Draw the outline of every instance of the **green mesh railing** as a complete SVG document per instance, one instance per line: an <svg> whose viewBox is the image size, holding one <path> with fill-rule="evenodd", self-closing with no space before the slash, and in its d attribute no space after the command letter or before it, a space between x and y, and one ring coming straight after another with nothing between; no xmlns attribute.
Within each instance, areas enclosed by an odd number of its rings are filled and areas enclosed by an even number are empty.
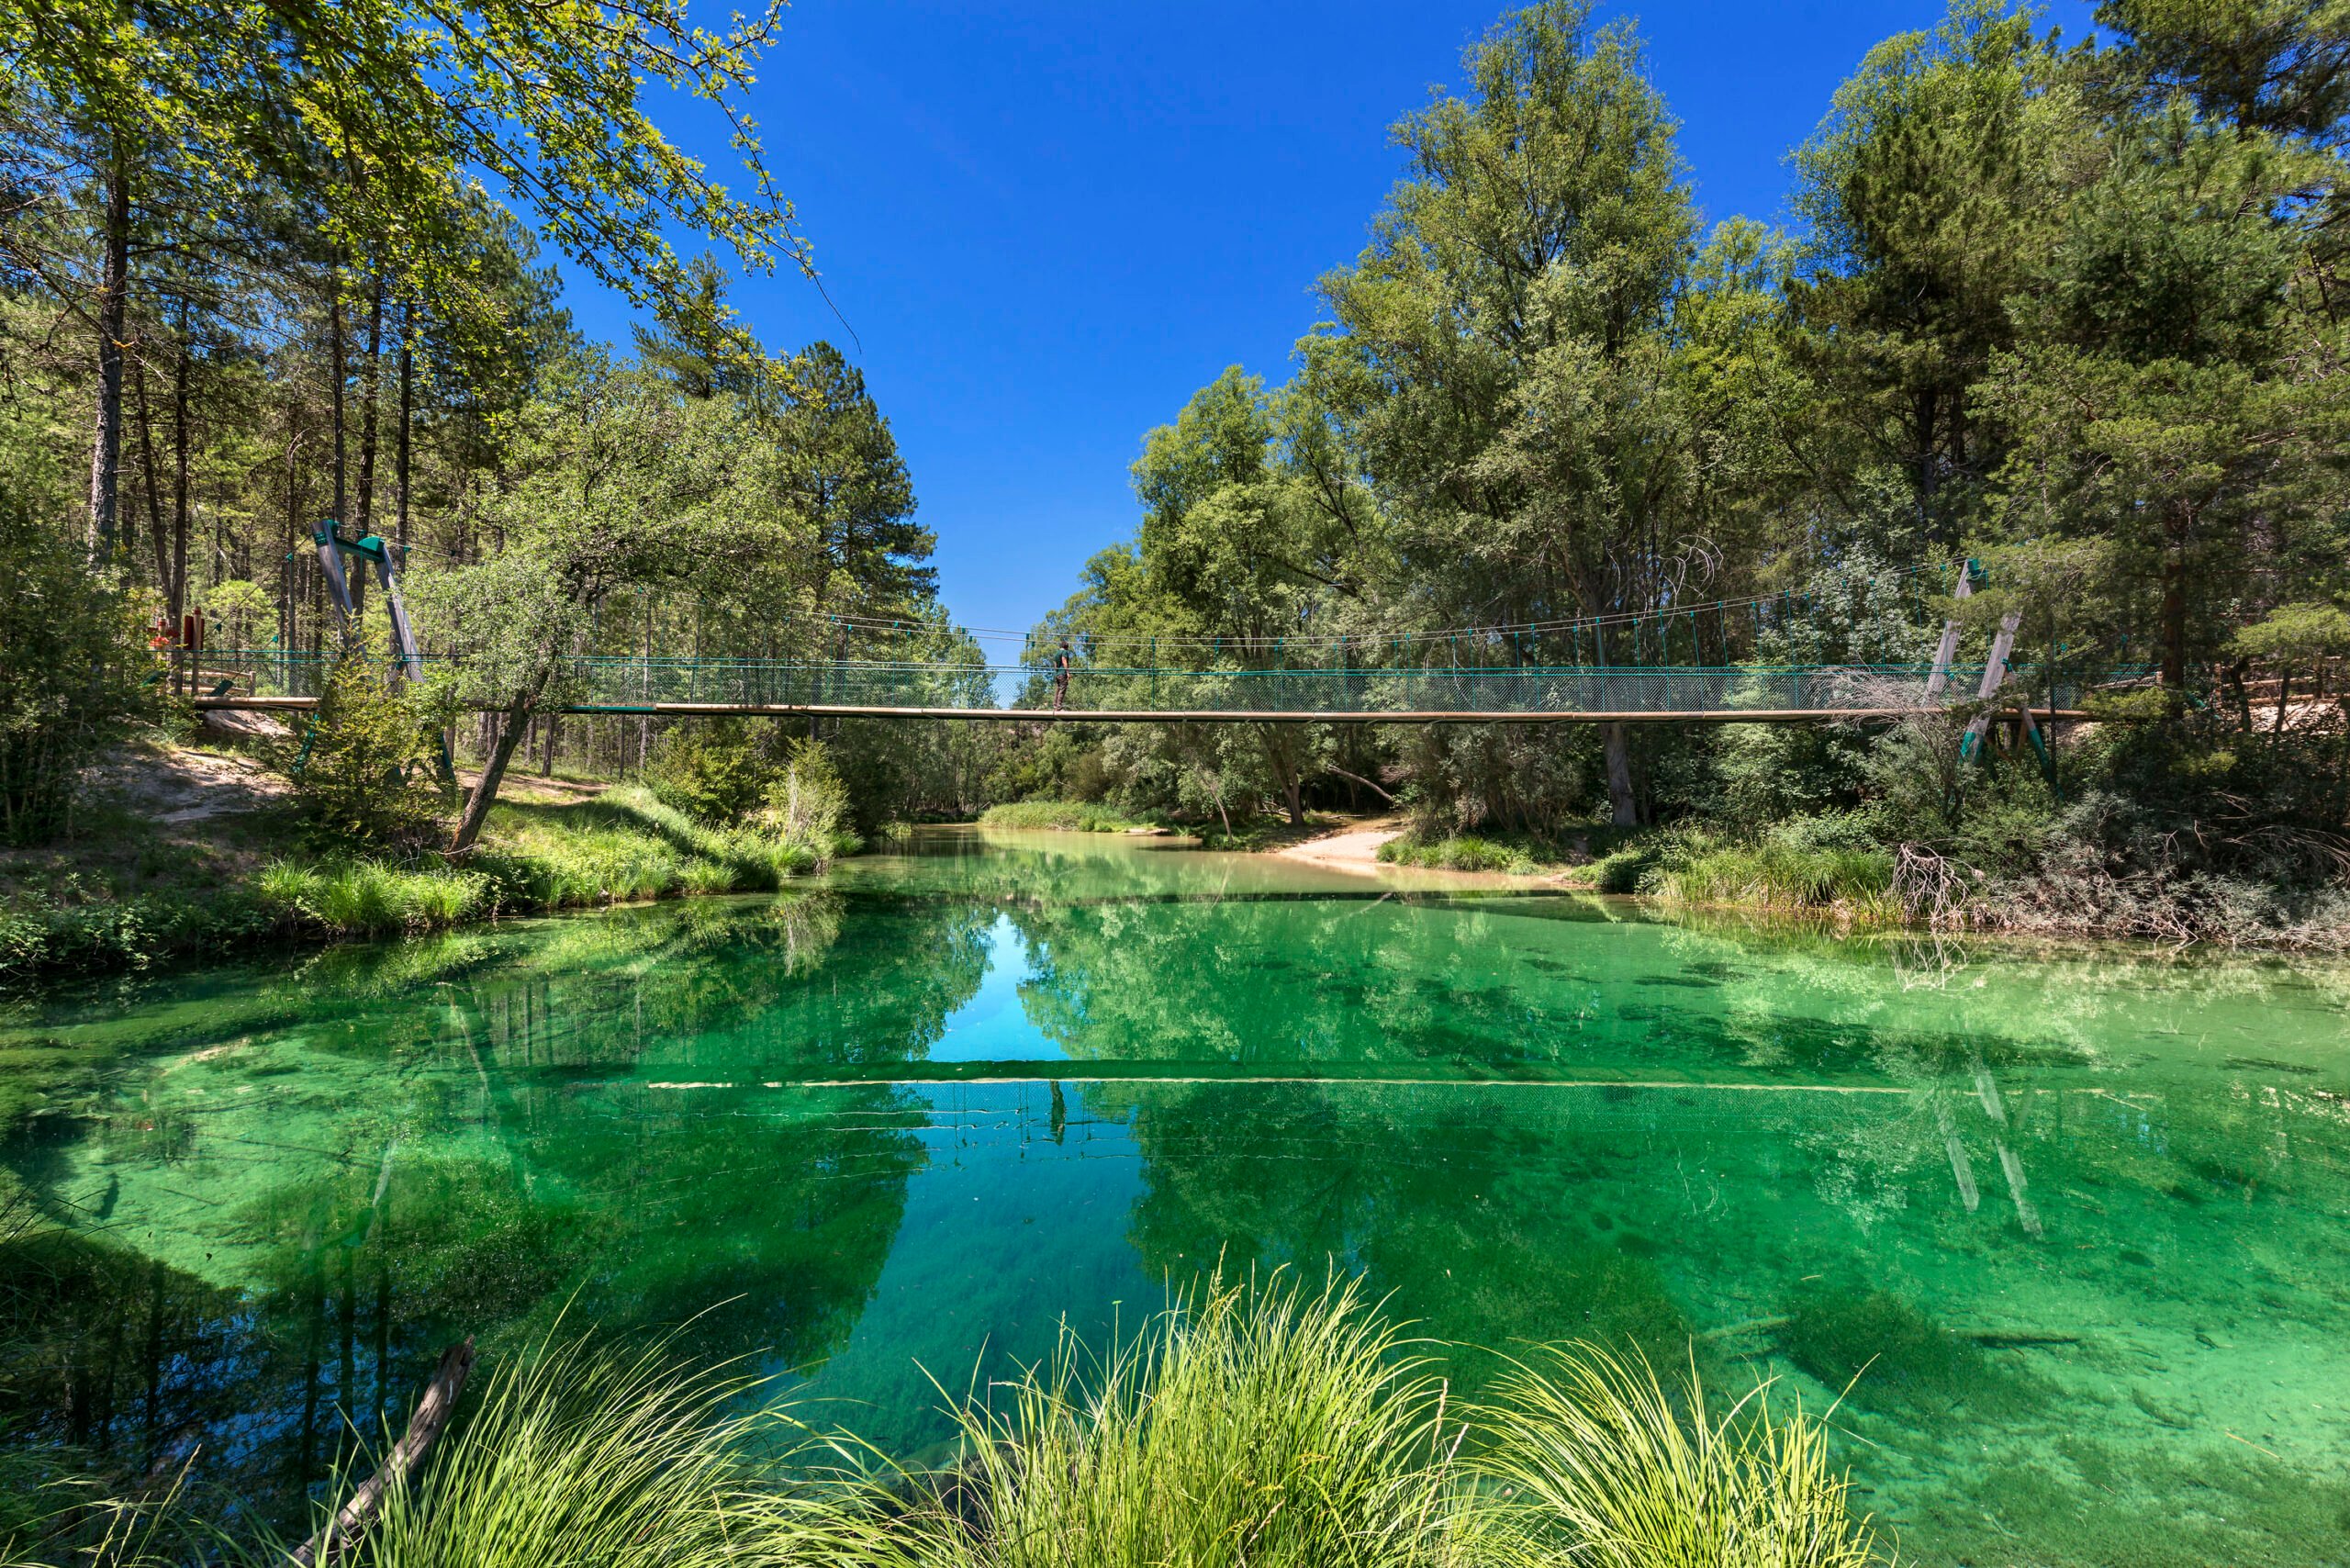
<svg viewBox="0 0 2350 1568"><path fill-rule="evenodd" d="M1907 663L1781 666L1176 669L1080 665L1070 672L1065 707L1083 711L1242 712L1712 713L1729 711L1841 711L1921 707L1930 666ZM554 696L576 711L626 712L668 704L960 709L1039 709L1052 706L1051 672L1032 665L986 666L917 662L588 657L572 661ZM203 692L226 678L240 696L303 698L319 696L334 657L269 650L227 650L203 654L194 689ZM1978 689L1981 665L1952 667L1945 700L1964 700ZM2045 683L2034 666L2014 665L2009 678L2045 700ZM2056 705L2077 706L2085 680L2065 673L2057 681ZM2140 672L2105 667L2092 672L2098 683L2130 678ZM1008 705L995 695L1003 685L1021 689ZM427 659L428 674L446 661Z"/></svg>

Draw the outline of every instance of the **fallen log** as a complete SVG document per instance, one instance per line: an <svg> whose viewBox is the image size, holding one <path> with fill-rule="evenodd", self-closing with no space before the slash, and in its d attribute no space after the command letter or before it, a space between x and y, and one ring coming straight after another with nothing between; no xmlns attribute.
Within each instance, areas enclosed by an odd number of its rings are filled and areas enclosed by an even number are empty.
<svg viewBox="0 0 2350 1568"><path fill-rule="evenodd" d="M297 1568L329 1568L355 1545L373 1523L386 1490L420 1462L454 1412L458 1397L476 1360L475 1341L470 1337L444 1352L402 1435L375 1473L353 1493L322 1531L292 1554Z"/></svg>

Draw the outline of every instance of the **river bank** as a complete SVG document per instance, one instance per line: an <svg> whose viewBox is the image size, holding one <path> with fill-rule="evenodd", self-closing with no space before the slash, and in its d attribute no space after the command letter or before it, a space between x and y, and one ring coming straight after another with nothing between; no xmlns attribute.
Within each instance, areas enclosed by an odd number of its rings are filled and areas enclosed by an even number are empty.
<svg viewBox="0 0 2350 1568"><path fill-rule="evenodd" d="M304 821L281 776L240 754L154 745L128 749L94 772L73 830L46 846L0 851L0 990L84 977L131 974L281 946L290 951L346 939L409 935L516 915L776 888L822 864L805 846L698 822L639 788L547 778L510 778L475 852L457 862L430 852L397 854L326 841Z"/></svg>

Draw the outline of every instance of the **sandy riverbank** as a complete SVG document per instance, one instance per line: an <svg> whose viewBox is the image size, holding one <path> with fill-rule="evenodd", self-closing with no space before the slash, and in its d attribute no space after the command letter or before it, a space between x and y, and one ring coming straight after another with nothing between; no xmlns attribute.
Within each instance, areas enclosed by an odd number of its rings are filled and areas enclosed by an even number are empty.
<svg viewBox="0 0 2350 1568"><path fill-rule="evenodd" d="M1402 834L1405 828L1400 818L1357 824L1339 832L1282 846L1270 854L1331 868L1370 873L1379 868L1377 855L1381 846Z"/></svg>

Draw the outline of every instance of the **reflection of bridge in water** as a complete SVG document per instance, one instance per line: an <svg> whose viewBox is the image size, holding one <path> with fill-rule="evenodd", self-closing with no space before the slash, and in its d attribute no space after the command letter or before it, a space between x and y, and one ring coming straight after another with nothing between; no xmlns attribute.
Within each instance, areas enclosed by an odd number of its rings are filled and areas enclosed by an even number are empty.
<svg viewBox="0 0 2350 1568"><path fill-rule="evenodd" d="M1986 684L1984 665L1868 664L1677 666L1453 666L1188 669L1075 665L1061 706L1054 705L1048 673L1032 665L923 662L592 657L571 661L545 709L572 714L672 717L805 716L1011 722L1448 723L1662 722L1778 722L1889 719L1945 709L1954 698L2001 685L2034 691L2042 718L2078 719L2079 683L2061 679L2054 688L2031 666L2003 664L2004 681ZM195 685L198 708L302 711L316 706L332 655L241 651L205 653ZM994 700L998 680L1027 681L1027 692L1009 705Z"/></svg>

